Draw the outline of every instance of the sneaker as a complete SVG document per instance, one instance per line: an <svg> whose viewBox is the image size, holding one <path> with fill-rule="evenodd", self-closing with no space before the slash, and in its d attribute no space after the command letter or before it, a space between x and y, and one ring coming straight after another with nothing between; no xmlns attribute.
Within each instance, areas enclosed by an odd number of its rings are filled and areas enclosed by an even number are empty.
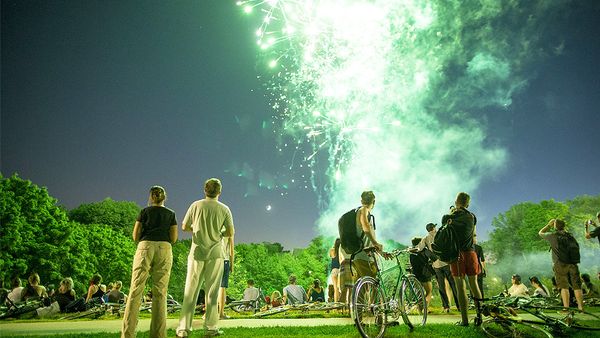
<svg viewBox="0 0 600 338"><path fill-rule="evenodd" d="M188 337L188 333L185 331L180 331L176 332L176 337L179 338L184 338Z"/></svg>
<svg viewBox="0 0 600 338"><path fill-rule="evenodd" d="M205 337L213 337L222 335L225 333L221 330L217 330L219 329L215 330L206 330L204 336Z"/></svg>

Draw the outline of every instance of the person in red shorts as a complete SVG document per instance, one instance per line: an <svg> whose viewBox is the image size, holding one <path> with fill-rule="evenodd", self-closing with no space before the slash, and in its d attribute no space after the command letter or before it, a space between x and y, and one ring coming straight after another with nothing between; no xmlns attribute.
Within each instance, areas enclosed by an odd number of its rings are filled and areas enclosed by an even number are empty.
<svg viewBox="0 0 600 338"><path fill-rule="evenodd" d="M459 255L458 260L450 264L450 269L456 285L461 316L461 321L456 325L468 326L468 301L466 289L466 281L468 281L472 297L475 299L476 308L479 309L479 301L482 297L477 281L477 277L481 272L480 266L476 252L474 248L473 238L475 232L476 218L474 214L467 210L470 202L470 197L466 192L461 192L456 195L455 206L450 215L444 217L454 230L459 249ZM478 315L475 321L476 326L481 324L481 318L478 310Z"/></svg>

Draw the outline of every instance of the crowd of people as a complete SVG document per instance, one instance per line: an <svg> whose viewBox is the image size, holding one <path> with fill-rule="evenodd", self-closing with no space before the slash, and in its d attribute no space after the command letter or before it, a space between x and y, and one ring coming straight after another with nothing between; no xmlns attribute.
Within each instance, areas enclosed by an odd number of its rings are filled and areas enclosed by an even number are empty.
<svg viewBox="0 0 600 338"><path fill-rule="evenodd" d="M55 312L81 311L95 302L125 303L121 337L135 337L141 301L152 302L151 337L166 337L167 290L173 259L171 244L178 239L178 223L174 212L165 206L166 192L160 185L150 188L148 207L141 210L135 222L132 236L137 245L133 263L129 293L122 292L123 282L116 281L105 286L100 275L92 275L87 293L79 299L73 289L73 280L67 276L61 281L58 290L40 285L40 277L35 273L29 276L27 286L22 287L20 278L15 278L8 299L17 302L35 297L48 297L54 301L37 312L43 315ZM218 200L223 188L219 179L211 178L204 183L204 198L193 202L188 209L181 224L182 231L192 232L192 241L187 263L187 272L179 324L176 330L177 337L187 337L192 330L192 321L198 299L202 298L206 312L203 327L205 336L219 336L222 332L218 326L219 320L228 318L224 311L230 275L234 272L234 227L232 214L228 206ZM426 223L426 235L412 239L411 270L424 287L427 303L432 300L434 277L444 313L451 312L450 295L461 315L458 325L469 326L467 287L477 309L484 298L483 280L486 275L486 263L482 248L477 243L476 229L477 217L468 210L471 200L467 193L459 192L449 213L442 217L442 223L452 229L458 250L453 260L442 260L434 248L438 231L436 223ZM376 277L377 269L374 256L366 253L362 248L373 247L385 256L383 245L376 239L375 219L371 212L375 206L375 193L365 190L361 195L361 206L347 213L352 221L350 235L342 227L340 218L340 236L329 251L330 271L329 297L318 279L306 290L302 285L298 285L296 276L292 274L282 292L275 290L266 298L271 306L330 300L347 303L353 286L360 276ZM512 275L512 286L505 291L507 296L532 296L547 297L559 294L564 306L569 307L574 299L577 306L583 310L583 297L598 297L598 287L592 283L589 274L579 274L579 248L575 240L565 229L565 221L553 219L539 231L539 236L548 242L552 252L554 278L552 292L535 276L529 278L533 292L523 284L519 275ZM243 295L243 300L255 300L261 295L253 280L248 280ZM600 229L594 220L586 221L586 238L600 238ZM148 278L152 279L152 289L145 293ZM353 246L358 240L360 248Z"/></svg>
<svg viewBox="0 0 600 338"><path fill-rule="evenodd" d="M98 274L93 275L89 282L89 287L85 296L78 298L74 286L74 280L70 277L66 277L61 280L57 290L53 284L42 286L39 274L34 272L29 275L25 286L22 285L21 277L14 277L11 281L11 288L7 295L7 302L14 304L34 300L40 300L47 306L42 306L36 310L38 317L47 317L61 312L66 313L83 311L97 304L104 303L115 303L117 304L126 302L127 295L121 290L123 282L119 281L109 283L109 286L102 284L102 277Z"/></svg>

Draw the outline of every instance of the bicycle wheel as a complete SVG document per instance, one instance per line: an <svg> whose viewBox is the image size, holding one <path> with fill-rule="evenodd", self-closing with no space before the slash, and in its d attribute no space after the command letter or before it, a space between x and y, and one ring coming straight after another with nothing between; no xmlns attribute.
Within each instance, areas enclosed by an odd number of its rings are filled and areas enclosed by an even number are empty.
<svg viewBox="0 0 600 338"><path fill-rule="evenodd" d="M401 288L400 301L400 309L403 320L408 327L412 329L416 326L421 326L425 325L427 318L427 305L424 288L414 275L409 274L403 277Z"/></svg>
<svg viewBox="0 0 600 338"><path fill-rule="evenodd" d="M258 317L264 317L287 311L290 308L287 306L278 306L280 307L275 307L268 310L258 312L253 315L253 316Z"/></svg>
<svg viewBox="0 0 600 338"><path fill-rule="evenodd" d="M519 338L523 337L540 338L553 338L552 334L551 334L542 328L531 324L495 318L486 320L482 324L482 329L487 336L491 338Z"/></svg>
<svg viewBox="0 0 600 338"><path fill-rule="evenodd" d="M378 338L383 337L385 330L385 325L387 321L387 314L385 308L385 298L378 282L374 278L366 276L359 279L353 288L351 300L351 315L360 334L365 338Z"/></svg>
<svg viewBox="0 0 600 338"><path fill-rule="evenodd" d="M540 311L543 315L558 321L568 327L584 330L593 330L597 331L600 330L600 318L598 315L584 311L582 312L576 309L567 309L567 312L561 307L549 307L540 309Z"/></svg>

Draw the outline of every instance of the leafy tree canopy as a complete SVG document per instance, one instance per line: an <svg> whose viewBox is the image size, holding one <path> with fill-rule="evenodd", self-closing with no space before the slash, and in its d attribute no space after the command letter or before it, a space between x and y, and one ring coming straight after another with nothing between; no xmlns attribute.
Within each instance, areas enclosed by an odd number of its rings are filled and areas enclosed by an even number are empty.
<svg viewBox="0 0 600 338"><path fill-rule="evenodd" d="M87 204L83 204L74 209L69 212L69 218L74 221L84 224L102 224L110 226L112 229L120 232L126 236L130 236L137 217L141 209L136 203L125 201L115 201L109 198L100 202L96 202Z"/></svg>

